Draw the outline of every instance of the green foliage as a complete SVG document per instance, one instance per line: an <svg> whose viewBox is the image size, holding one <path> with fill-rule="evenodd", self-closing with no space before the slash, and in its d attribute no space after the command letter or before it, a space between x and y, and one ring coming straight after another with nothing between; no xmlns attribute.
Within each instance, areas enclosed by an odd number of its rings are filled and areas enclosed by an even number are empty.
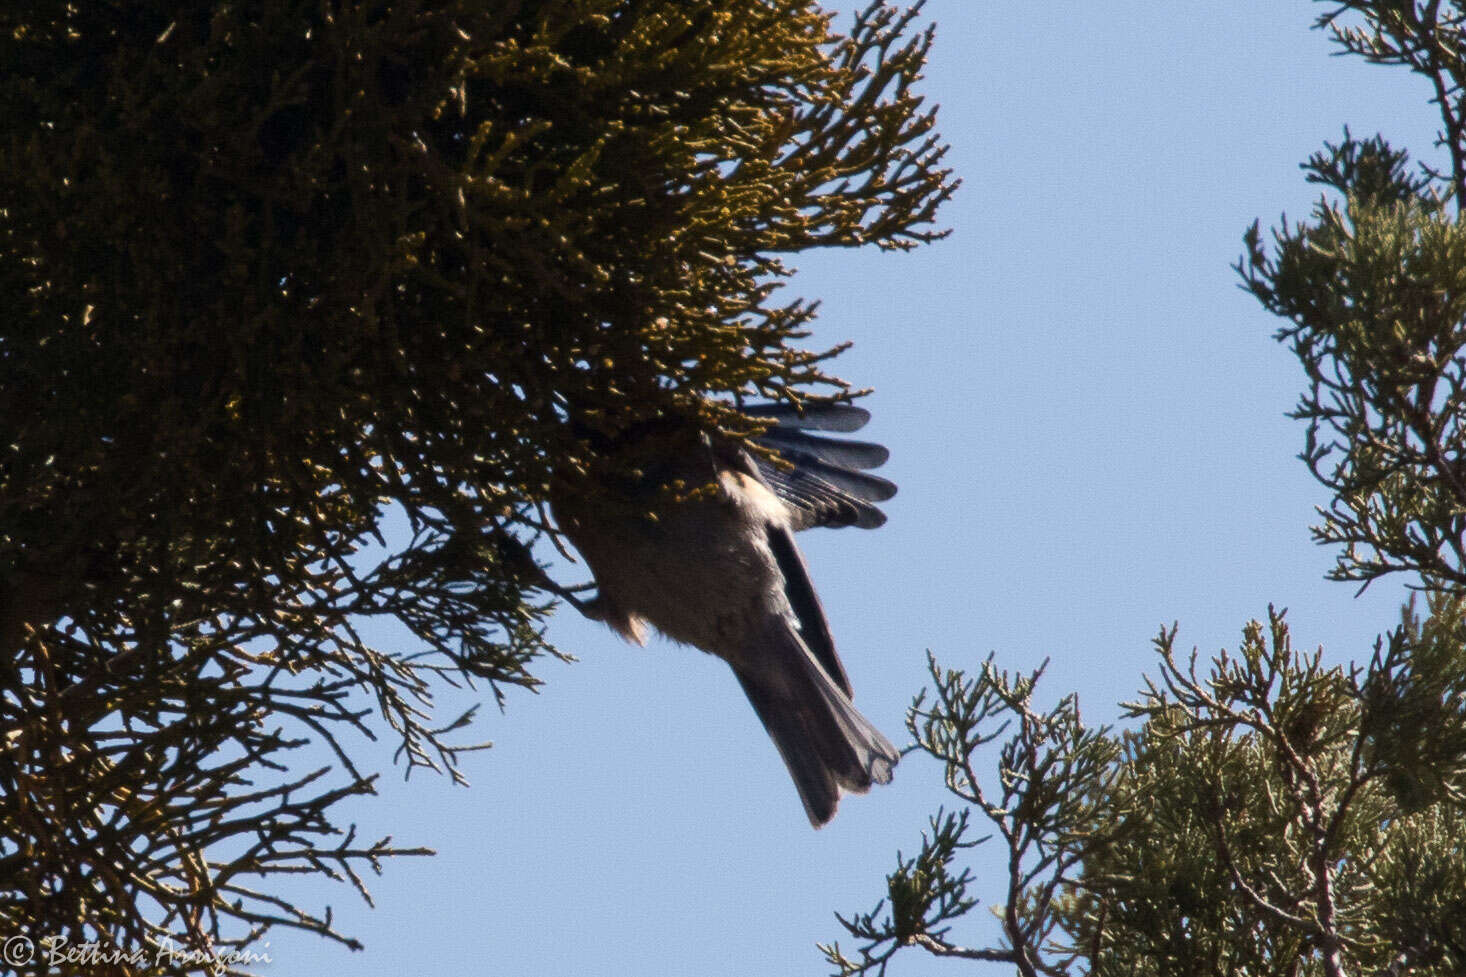
<svg viewBox="0 0 1466 977"><path fill-rule="evenodd" d="M374 730L368 698L398 737L409 765L454 770L463 723L432 716L436 681L532 687L531 661L547 652L532 591L546 582L528 555L549 484L588 467L582 434L669 412L740 433L749 425L720 402L745 391L795 399L852 393L823 367L834 352L799 349L813 305L776 299L787 253L828 246L905 248L937 236L929 222L953 188L929 111L912 89L932 37L907 13L873 2L845 36L808 0L473 0L64 3L16 0L0 10L0 415L8 420L0 467L0 784L0 930L138 948L172 937L193 948L245 948L271 925L296 925L338 938L328 917L293 910L271 887L286 872L351 873L398 849L335 842L332 803L370 789L341 736ZM309 739L336 752L338 772L309 778L290 770L290 750ZM379 650L360 637L364 618L404 625L415 646ZM389 506L407 515L412 538L388 553L377 528Z"/></svg>
<svg viewBox="0 0 1466 977"><path fill-rule="evenodd" d="M1295 651L1281 611L1246 626L1236 652L1222 651L1204 668L1177 655L1175 627L1157 637L1158 672L1127 712L1134 725L1118 733L1083 729L1072 696L1044 715L1031 707L1036 677L1011 683L987 660L976 677L932 669L934 706L923 691L912 707L910 727L920 749L944 762L948 789L964 806L933 821L918 853L887 879L891 909L839 919L859 948L821 947L838 974L884 973L901 948L916 945L937 956L1006 963L1022 975L1320 975L1459 975L1466 969L1466 624L1466 228L1459 214L1466 196L1466 11L1455 3L1359 1L1335 4L1319 21L1346 50L1378 63L1404 65L1432 80L1450 168L1418 167L1380 137L1327 145L1303 169L1327 193L1303 223L1282 222L1268 246L1254 223L1237 269L1247 290L1287 323L1277 335L1299 357L1308 386L1293 415L1307 423L1303 460L1332 496L1314 538L1340 547L1332 578L1363 583L1403 570L1425 594L1423 615L1412 601L1364 665L1326 666L1322 652ZM953 936L978 899L973 873L959 859L972 814L991 823L1010 867L993 910L1002 930L996 945L960 945Z"/></svg>
<svg viewBox="0 0 1466 977"><path fill-rule="evenodd" d="M1290 321L1277 335L1291 344L1311 384L1292 415L1309 423L1303 458L1335 497L1314 533L1319 542L1343 544L1333 577L1366 582L1393 571L1413 571L1455 586L1465 583L1466 471L1458 464L1466 443L1466 331L1466 231L1431 185L1406 175L1405 156L1378 139L1358 143L1346 135L1344 143L1312 158L1306 166L1311 178L1345 194L1342 202L1321 200L1308 223L1284 226L1274 234L1275 254L1266 252L1256 225L1247 233L1247 254L1239 267L1248 288L1270 311Z"/></svg>
<svg viewBox="0 0 1466 977"><path fill-rule="evenodd" d="M949 928L943 924L960 917L976 905L977 899L968 895L968 886L974 881L970 869L952 870L960 851L974 847L986 839L967 840L968 813L951 814L940 811L930 821L930 835L922 834L920 853L909 860L897 852L897 870L887 877L887 895L871 912L854 914L848 918L836 914L842 925L862 943L860 961L847 959L836 944L819 947L829 960L840 968L842 975L873 971L884 974L886 962L904 945L918 943L939 949Z"/></svg>
<svg viewBox="0 0 1466 977"><path fill-rule="evenodd" d="M1269 624L1248 624L1238 654L1220 653L1205 676L1198 676L1194 653L1186 665L1176 661L1173 629L1156 640L1162 660L1160 688L1153 684L1130 712L1145 721L1130 741L1124 790L1138 801L1117 834L1122 840L1086 866L1072 923L1077 939L1095 948L1090 972L1155 974L1376 973L1394 965L1403 952L1413 973L1453 973L1453 965L1432 969L1418 943L1401 940L1390 903L1402 893L1380 881L1380 860L1410 832L1447 810L1443 804L1421 819L1396 806L1387 782L1398 764L1375 746L1358 675L1321 665L1321 653L1294 652L1281 613L1271 613ZM1418 900L1407 913L1423 925L1455 926L1452 917ZM1466 731L1466 710L1459 705L1442 722ZM1378 662L1364 672L1366 685L1380 678Z"/></svg>
<svg viewBox="0 0 1466 977"><path fill-rule="evenodd" d="M1377 644L1375 656L1351 692L1361 702L1361 724L1367 747L1366 758L1385 770L1395 801L1406 811L1419 810L1440 802L1466 806L1460 786L1466 779L1466 731L1457 720L1466 703L1466 606L1460 600L1434 594L1429 600L1429 613L1422 621L1410 606L1405 609L1402 625Z"/></svg>
<svg viewBox="0 0 1466 977"><path fill-rule="evenodd" d="M909 710L907 724L919 749L943 763L948 790L990 822L1008 854L1007 901L999 912L1005 941L1000 947L973 949L948 942L949 926L978 903L969 893L971 873L952 867L958 853L990 839L968 840L969 812L936 816L916 858L898 861L898 870L887 879L890 911L882 915L884 901L871 911L840 920L860 944L857 957L846 956L837 943L820 947L839 974L885 973L890 958L904 946L918 945L939 956L1012 963L1024 974L1043 972L1042 953L1054 940L1072 872L1106 843L1108 827L1123 812L1113 784L1120 745L1106 730L1085 727L1075 697L1067 696L1048 712L1036 711L1031 698L1043 669L1015 679L997 669L990 657L975 679L955 670L944 670L930 657L934 702L928 709L924 690ZM976 755L1016 724L1016 730L1000 748L995 777L982 776Z"/></svg>
<svg viewBox="0 0 1466 977"><path fill-rule="evenodd" d="M920 749L944 762L949 790L969 807L934 818L916 857L899 859L884 902L840 922L859 945L852 956L835 944L821 948L840 975L883 973L900 948L916 945L938 956L1011 964L1019 974L1197 975L1407 973L1445 977L1466 967L1466 853L1451 830L1466 818L1466 642L1462 599L1436 597L1424 622L1409 612L1364 668L1326 667L1321 652L1296 652L1281 612L1246 626L1237 652L1221 652L1200 672L1196 653L1179 660L1174 627L1156 638L1160 674L1127 710L1139 725L1122 733L1084 728L1072 695L1044 714L1031 708L1037 674L1012 682L987 661L976 679L932 666L934 706L919 696L908 721ZM962 850L993 839L1003 844L1010 875L995 913L1003 931L1000 945L978 948L953 942L954 925L978 903L971 871L958 862ZM969 813L984 817L995 830L989 838L969 839ZM982 754L997 745L995 772L985 776Z"/></svg>

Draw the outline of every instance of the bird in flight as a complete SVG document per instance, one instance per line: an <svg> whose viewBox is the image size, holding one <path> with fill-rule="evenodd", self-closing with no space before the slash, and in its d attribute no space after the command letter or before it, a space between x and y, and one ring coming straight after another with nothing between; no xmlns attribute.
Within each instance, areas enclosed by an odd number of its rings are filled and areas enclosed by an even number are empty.
<svg viewBox="0 0 1466 977"><path fill-rule="evenodd" d="M732 441L668 420L651 422L607 438L591 437L591 448L608 456L625 452L637 475L609 477L555 490L550 501L556 524L585 559L598 591L590 601L567 596L585 615L604 622L628 640L643 644L648 624L674 640L700 648L728 662L784 761L815 828L832 819L842 791L864 793L873 784L889 782L900 753L853 705L851 685L793 533L816 526L876 528L886 520L877 504L894 496L897 486L865 471L883 465L889 454L883 446L811 432L849 433L865 425L870 413L851 404L811 405L802 411L782 403L741 407L743 414L774 422L756 441L777 452L783 464Z"/></svg>

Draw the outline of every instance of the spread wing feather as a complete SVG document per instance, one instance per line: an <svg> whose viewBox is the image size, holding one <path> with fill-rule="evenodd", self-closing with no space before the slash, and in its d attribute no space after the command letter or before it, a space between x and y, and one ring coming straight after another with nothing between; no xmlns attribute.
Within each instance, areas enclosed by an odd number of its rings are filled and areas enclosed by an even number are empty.
<svg viewBox="0 0 1466 977"><path fill-rule="evenodd" d="M788 403L778 402L739 407L740 412L751 417L775 419L781 428L810 429L848 433L863 427L870 419L870 413L862 408L846 404L823 404L806 406L803 413Z"/></svg>
<svg viewBox="0 0 1466 977"><path fill-rule="evenodd" d="M892 498L898 490L892 482L863 471L884 464L890 454L883 446L866 442L842 440L810 434L809 430L845 432L857 430L869 420L869 413L861 408L838 404L809 407L802 416L787 404L768 404L742 408L746 415L774 419L777 424L759 437L760 443L776 451L792 468L780 465L766 458L755 459L759 476L790 509L792 527L798 531L818 526L875 528L885 523L886 517L876 504Z"/></svg>

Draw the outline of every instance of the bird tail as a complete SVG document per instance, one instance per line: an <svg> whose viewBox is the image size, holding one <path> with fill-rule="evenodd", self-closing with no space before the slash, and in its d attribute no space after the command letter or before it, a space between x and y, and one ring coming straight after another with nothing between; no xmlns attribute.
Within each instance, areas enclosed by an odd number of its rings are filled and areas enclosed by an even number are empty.
<svg viewBox="0 0 1466 977"><path fill-rule="evenodd" d="M792 630L772 641L757 669L733 668L748 698L784 760L813 826L819 829L834 816L842 789L863 794L874 784L889 783L900 753L857 709Z"/></svg>

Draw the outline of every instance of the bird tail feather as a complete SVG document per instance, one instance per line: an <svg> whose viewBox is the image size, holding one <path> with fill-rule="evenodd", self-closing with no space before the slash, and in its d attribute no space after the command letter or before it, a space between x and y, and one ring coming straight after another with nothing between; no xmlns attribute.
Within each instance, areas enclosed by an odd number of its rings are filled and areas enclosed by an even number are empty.
<svg viewBox="0 0 1466 977"><path fill-rule="evenodd" d="M859 711L794 632L787 632L771 641L757 671L734 666L734 670L749 700L785 762L813 826L819 829L834 816L842 790L864 794L872 785L889 783L900 754Z"/></svg>

